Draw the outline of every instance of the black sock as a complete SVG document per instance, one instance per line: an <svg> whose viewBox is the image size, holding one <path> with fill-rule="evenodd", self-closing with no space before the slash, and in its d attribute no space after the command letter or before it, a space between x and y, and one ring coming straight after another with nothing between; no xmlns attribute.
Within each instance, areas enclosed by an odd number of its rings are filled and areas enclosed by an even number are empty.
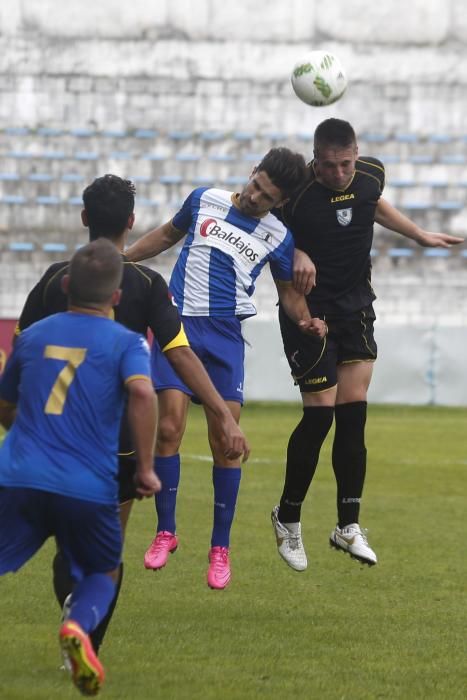
<svg viewBox="0 0 467 700"><path fill-rule="evenodd" d="M90 637L95 651L97 654L102 643L111 619L115 609L121 586L123 575L123 562L120 563L118 579L117 579L114 597L104 618L100 622L96 628L91 632Z"/></svg>
<svg viewBox="0 0 467 700"><path fill-rule="evenodd" d="M300 522L301 507L315 472L319 457L321 447L332 424L334 408L326 406L304 407L302 419L293 432L289 440L287 452L287 461L285 482L278 515L280 522Z"/></svg>
<svg viewBox="0 0 467 700"><path fill-rule="evenodd" d="M53 584L55 595L61 609L62 608L66 597L72 592L74 584L70 572L69 563L58 549L53 560Z"/></svg>
<svg viewBox="0 0 467 700"><path fill-rule="evenodd" d="M343 527L351 523L359 523L360 504L366 473L366 450L364 437L367 409L367 402L362 401L336 405L335 410L335 433L332 452L332 460L337 486L337 500L338 522L339 527Z"/></svg>

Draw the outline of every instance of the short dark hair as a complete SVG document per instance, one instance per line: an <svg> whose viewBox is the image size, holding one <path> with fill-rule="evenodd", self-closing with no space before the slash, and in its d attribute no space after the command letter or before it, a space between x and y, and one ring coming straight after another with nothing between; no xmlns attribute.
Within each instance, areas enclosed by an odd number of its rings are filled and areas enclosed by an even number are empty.
<svg viewBox="0 0 467 700"><path fill-rule="evenodd" d="M306 164L304 158L301 154L296 153L285 147L271 148L258 165L256 169L257 172L264 171L268 176L273 184L280 189L284 196L287 197L294 193L306 179Z"/></svg>
<svg viewBox="0 0 467 700"><path fill-rule="evenodd" d="M105 238L99 238L77 250L71 259L68 272L70 277L68 293L71 302L76 305L85 307L107 302L111 297L114 291L120 287L123 273L123 263L121 255L115 245Z"/></svg>
<svg viewBox="0 0 467 700"><path fill-rule="evenodd" d="M118 239L127 227L129 218L133 212L135 200L135 187L132 182L111 174L107 174L94 180L83 192L82 198L87 216L91 242L101 236L114 240Z"/></svg>
<svg viewBox="0 0 467 700"><path fill-rule="evenodd" d="M343 148L347 148L356 145L356 137L354 129L349 122L335 118L329 118L320 123L317 127L314 133L314 147L316 151L319 147L330 146L337 146Z"/></svg>

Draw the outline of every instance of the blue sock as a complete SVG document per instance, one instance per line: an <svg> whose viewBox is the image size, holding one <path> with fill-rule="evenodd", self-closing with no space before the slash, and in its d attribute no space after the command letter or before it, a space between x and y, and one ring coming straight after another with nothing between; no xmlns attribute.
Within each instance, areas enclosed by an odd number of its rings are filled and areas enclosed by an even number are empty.
<svg viewBox="0 0 467 700"><path fill-rule="evenodd" d="M155 470L162 483L162 490L155 495L155 502L158 519L157 531L167 531L172 533L176 533L176 522L175 518L177 494L180 477L180 455L176 454L171 456L157 456L154 461Z"/></svg>
<svg viewBox="0 0 467 700"><path fill-rule="evenodd" d="M214 522L211 541L211 546L229 547L230 539L230 532L235 512L236 503L241 479L241 468L223 468L213 465L213 472L214 500Z"/></svg>
<svg viewBox="0 0 467 700"><path fill-rule="evenodd" d="M106 614L115 594L115 583L107 574L97 573L85 577L75 587L72 594L70 614L70 619L76 621L87 634L93 631Z"/></svg>

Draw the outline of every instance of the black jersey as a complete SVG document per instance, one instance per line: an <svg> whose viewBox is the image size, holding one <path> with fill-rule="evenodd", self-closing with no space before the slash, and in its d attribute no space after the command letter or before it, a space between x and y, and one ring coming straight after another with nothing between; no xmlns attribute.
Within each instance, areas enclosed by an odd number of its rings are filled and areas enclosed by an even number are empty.
<svg viewBox="0 0 467 700"><path fill-rule="evenodd" d="M133 331L146 335L149 327L162 349L188 345L177 308L173 303L165 280L159 273L147 267L127 261L123 257L124 263L123 279L121 284L122 292L120 303L114 309L115 320ZM17 334L33 323L47 316L67 309L67 297L61 289L61 279L68 271L68 261L54 264L50 266L28 296L17 325ZM124 416L120 437L119 454L128 455L133 452L126 418Z"/></svg>
<svg viewBox="0 0 467 700"><path fill-rule="evenodd" d="M296 247L307 253L316 266L317 272L316 286L308 296L309 307L314 314L340 315L359 310L369 305L375 298L371 283L371 264L370 251L372 246L375 209L384 187L384 165L376 158L365 157L357 159L354 176L345 191L333 191L317 181L312 162L309 167L310 177L306 184L297 195L276 213L292 232Z"/></svg>
<svg viewBox="0 0 467 700"><path fill-rule="evenodd" d="M164 278L157 272L145 266L124 260L124 268L121 286L122 290L121 302L114 309L115 320L133 331L146 335L149 327L161 348L165 348L176 338L181 329L181 321L176 307L171 300L171 296ZM61 279L68 271L68 261L52 264L29 294L18 322L18 330L21 331L33 323L47 316L67 309L67 298L61 287Z"/></svg>

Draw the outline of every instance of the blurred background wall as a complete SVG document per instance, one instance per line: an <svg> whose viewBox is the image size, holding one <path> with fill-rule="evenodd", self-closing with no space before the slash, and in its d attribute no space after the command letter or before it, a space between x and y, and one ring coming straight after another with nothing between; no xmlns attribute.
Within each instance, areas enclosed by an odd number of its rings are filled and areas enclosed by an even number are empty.
<svg viewBox="0 0 467 700"><path fill-rule="evenodd" d="M172 216L192 187L211 183L231 190L242 186L255 163L272 145L284 144L311 156L313 128L331 115L350 120L358 133L361 153L382 158L387 174L386 198L426 228L464 234L467 185L467 17L462 0L347 2L318 3L314 0L221 3L215 0L147 0L64 3L54 0L4 0L0 5L0 318L17 318L28 290L50 262L68 257L87 236L79 221L82 188L95 177L109 171L134 180L138 189L136 235ZM467 404L467 371L463 363L467 329L467 250L424 252L403 239L376 227L373 255L380 352L373 388L374 400ZM245 327L255 341L247 357L250 393L255 398L288 398L296 396L283 363L275 325L275 291L266 273L258 284L258 318ZM349 87L341 101L327 108L309 108L296 98L290 86L290 70L304 52L321 47L338 54L349 75ZM264 346L281 375L264 377L260 347ZM150 262L168 276L177 251ZM455 343L450 371L439 364L447 355L441 339Z"/></svg>
<svg viewBox="0 0 467 700"><path fill-rule="evenodd" d="M310 129L326 114L310 112L293 97L289 83L290 70L299 56L311 48L325 47L337 53L347 67L351 83L349 93L331 112L355 122L359 130L408 130L426 134L434 132L465 133L465 119L467 14L462 0L394 0L369 3L364 0L321 2L314 0L273 0L266 5L250 0L227 3L210 0L134 0L130 3L119 0L87 0L65 3L55 0L3 0L0 6L1 89L1 124L110 128L166 127L196 129L283 129L292 133L304 127Z"/></svg>

